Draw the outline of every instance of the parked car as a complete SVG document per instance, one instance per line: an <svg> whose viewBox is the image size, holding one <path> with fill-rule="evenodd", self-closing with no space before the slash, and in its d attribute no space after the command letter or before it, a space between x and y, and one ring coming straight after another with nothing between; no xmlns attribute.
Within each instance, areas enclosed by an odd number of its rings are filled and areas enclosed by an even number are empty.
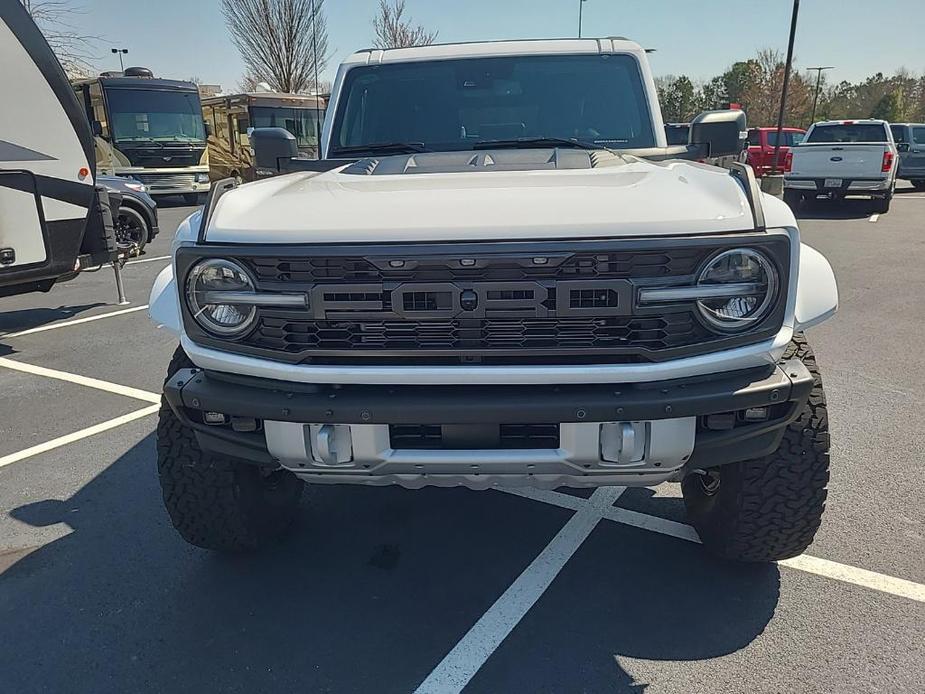
<svg viewBox="0 0 925 694"><path fill-rule="evenodd" d="M896 144L899 160L897 178L910 181L917 190L925 189L925 123L899 123L889 125Z"/></svg>
<svg viewBox="0 0 925 694"><path fill-rule="evenodd" d="M119 195L118 213L114 217L115 237L120 250L133 250L140 255L147 243L153 240L159 232L156 201L147 193L146 185L135 179L118 176L97 175L97 183L107 188L111 195L115 193Z"/></svg>
<svg viewBox="0 0 925 694"><path fill-rule="evenodd" d="M824 196L837 201L849 195L870 197L874 202L874 210L882 214L889 210L895 187L898 163L897 150L888 122L882 120L866 119L860 120L825 121L813 124L807 132L805 139L788 153L788 169L784 181L784 200L795 209L806 199Z"/></svg>
<svg viewBox="0 0 925 694"><path fill-rule="evenodd" d="M761 177L772 172L774 167L775 148L777 141L777 127L756 127L748 129L747 162L754 170L756 176ZM804 139L805 131L800 128L783 128L781 135L781 144L779 154L779 172L785 173L787 164L787 154L793 146L798 145Z"/></svg>
<svg viewBox="0 0 925 694"><path fill-rule="evenodd" d="M181 537L198 546L226 551L253 549L283 532L297 516L303 483L493 488L498 485L594 487L680 483L688 513L705 546L724 558L768 562L802 553L821 524L829 469L827 418L820 372L802 331L832 316L838 303L834 274L825 257L802 243L792 211L762 191L749 167L736 163L729 171L677 159L741 155L747 127L742 111L711 111L692 120L688 146L668 148L646 53L637 43L619 39L490 42L357 52L339 68L322 137L322 161L299 159L295 136L281 128L255 129L250 138L259 167L276 168L288 160L300 170L270 182L215 184L209 203L179 226L172 263L156 280L149 303L152 319L176 333L181 343L168 369L157 440L159 478L167 510Z"/></svg>

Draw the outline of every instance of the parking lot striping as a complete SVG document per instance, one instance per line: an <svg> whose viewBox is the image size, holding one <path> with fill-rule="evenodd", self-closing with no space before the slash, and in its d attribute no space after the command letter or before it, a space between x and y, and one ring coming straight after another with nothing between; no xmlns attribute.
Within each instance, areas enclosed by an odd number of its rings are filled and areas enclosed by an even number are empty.
<svg viewBox="0 0 925 694"><path fill-rule="evenodd" d="M581 507L531 563L462 638L416 690L416 694L460 692L542 595L570 559L601 520L605 509L611 507L623 491L623 487L603 487L597 489L587 501L582 500Z"/></svg>
<svg viewBox="0 0 925 694"><path fill-rule="evenodd" d="M25 373L59 380L119 395L152 403L160 403L161 398L159 394L131 387L70 373L30 364L0 357L0 366Z"/></svg>
<svg viewBox="0 0 925 694"><path fill-rule="evenodd" d="M158 412L160 405L151 405L144 408L57 438L5 456L0 457L0 468L4 467L23 460L118 427L136 420L149 416Z"/></svg>
<svg viewBox="0 0 925 694"><path fill-rule="evenodd" d="M576 511L585 505L586 500L582 498L563 493L528 487L514 487L500 488L500 487L495 490L535 501L539 501L571 510Z"/></svg>
<svg viewBox="0 0 925 694"><path fill-rule="evenodd" d="M779 565L838 581L925 603L925 585L911 581L803 554L791 559L779 561ZM693 526L624 508L612 507L603 511L603 517L609 520L699 544L700 540ZM588 503L580 498L558 492L535 493L537 490L514 490L504 489L503 491L553 505L574 508L577 501L579 506Z"/></svg>
<svg viewBox="0 0 925 694"><path fill-rule="evenodd" d="M877 213L873 214L872 214L868 220L868 221L872 223L876 223L878 220L880 215Z"/></svg>
<svg viewBox="0 0 925 694"><path fill-rule="evenodd" d="M150 306L146 304L144 305L95 315L78 319L50 324L22 331L0 335L0 337L9 338L21 337L42 332L95 321L103 319L132 313L145 310Z"/></svg>
<svg viewBox="0 0 925 694"><path fill-rule="evenodd" d="M161 256L148 258L144 258L127 261L125 265L130 265L144 263L154 262L166 260L171 260L170 254L165 256Z"/></svg>

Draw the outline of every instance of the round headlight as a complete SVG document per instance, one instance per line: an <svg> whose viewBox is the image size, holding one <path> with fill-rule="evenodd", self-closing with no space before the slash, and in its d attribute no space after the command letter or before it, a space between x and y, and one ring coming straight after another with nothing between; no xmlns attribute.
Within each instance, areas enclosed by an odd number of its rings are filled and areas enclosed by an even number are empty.
<svg viewBox="0 0 925 694"><path fill-rule="evenodd" d="M773 306L778 284L778 275L773 263L761 252L750 249L734 249L720 253L708 261L702 269L698 278L698 287L705 290L703 297L698 302L699 313L711 327L722 332L736 332L750 328L766 317Z"/></svg>
<svg viewBox="0 0 925 694"><path fill-rule="evenodd" d="M242 266L232 261L223 259L208 259L198 263L190 270L186 286L186 294L188 305L193 317L200 326L209 332L225 337L241 334L252 324L256 315L256 308L246 298L255 293L255 285L246 271Z"/></svg>

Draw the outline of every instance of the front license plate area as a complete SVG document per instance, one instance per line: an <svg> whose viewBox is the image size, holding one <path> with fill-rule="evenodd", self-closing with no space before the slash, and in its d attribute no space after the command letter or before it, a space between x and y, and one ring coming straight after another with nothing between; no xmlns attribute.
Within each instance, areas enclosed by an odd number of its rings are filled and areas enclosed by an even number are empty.
<svg viewBox="0 0 925 694"><path fill-rule="evenodd" d="M842 185L842 179L838 178L826 178L824 181L824 186L827 188L840 188Z"/></svg>

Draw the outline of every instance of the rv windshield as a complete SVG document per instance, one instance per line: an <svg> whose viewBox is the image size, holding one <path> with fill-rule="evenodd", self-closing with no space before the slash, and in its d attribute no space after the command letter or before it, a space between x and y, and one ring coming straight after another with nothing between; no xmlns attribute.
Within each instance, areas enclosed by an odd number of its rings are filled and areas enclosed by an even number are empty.
<svg viewBox="0 0 925 694"><path fill-rule="evenodd" d="M205 143L205 132L198 92L146 89L107 88L106 93L114 141L124 143L153 141L160 142Z"/></svg>
<svg viewBox="0 0 925 694"><path fill-rule="evenodd" d="M336 157L340 150L376 154L378 144L411 143L422 151L448 151L467 150L496 141L506 143L519 140L573 140L618 149L655 147L656 139L637 60L630 55L548 55L425 61L354 67L347 72L332 133L331 156Z"/></svg>
<svg viewBox="0 0 925 694"><path fill-rule="evenodd" d="M295 136L299 148L313 148L317 146L319 131L319 122L324 118L324 109L253 106L250 109L250 118L251 124L254 128L275 127L284 128Z"/></svg>

